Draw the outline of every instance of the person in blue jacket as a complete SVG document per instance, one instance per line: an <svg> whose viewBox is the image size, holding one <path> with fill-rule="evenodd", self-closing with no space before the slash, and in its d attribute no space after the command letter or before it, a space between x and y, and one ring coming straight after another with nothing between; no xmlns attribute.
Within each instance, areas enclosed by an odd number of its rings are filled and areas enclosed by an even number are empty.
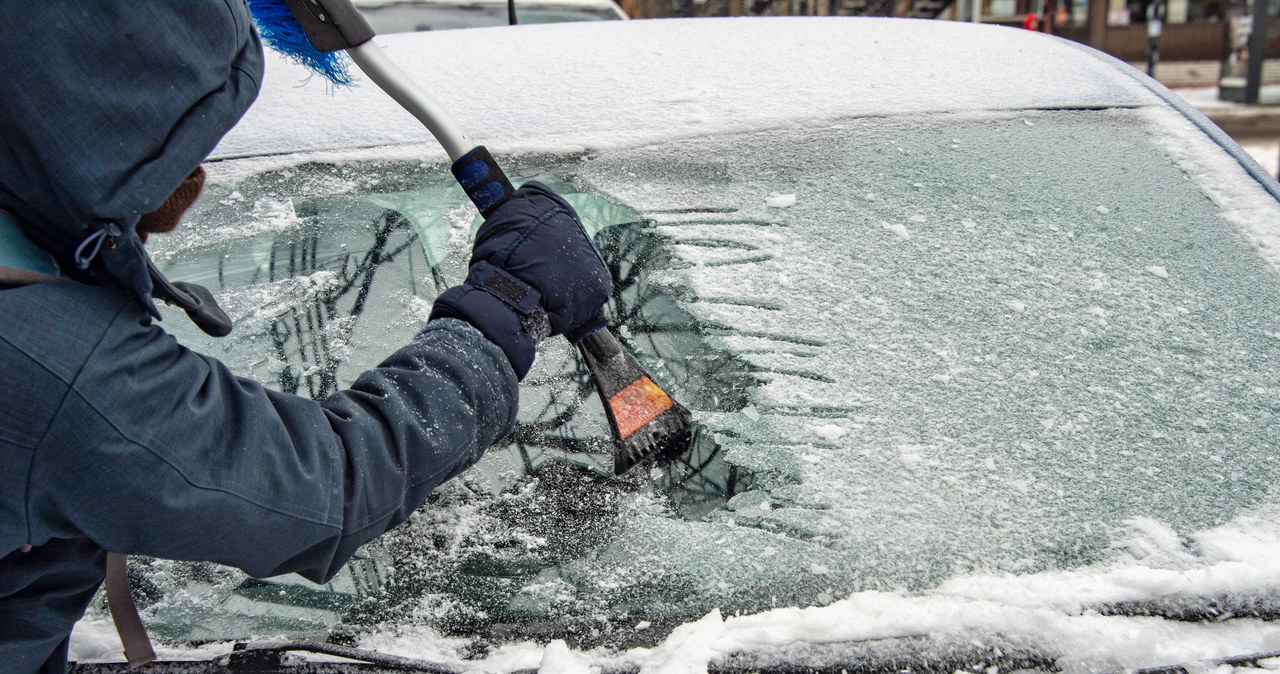
<svg viewBox="0 0 1280 674"><path fill-rule="evenodd" d="M478 235L468 282L442 293L420 334L346 389L321 402L271 390L233 374L217 360L186 349L157 325L156 299L183 307L198 324L215 335L231 328L208 290L164 279L142 246L146 234L170 229L199 188L201 161L251 104L263 73L263 53L243 0L150 0L0 2L0 295L0 672L63 671L70 632L103 580L107 552L223 563L261 577L293 572L323 583L363 544L405 520L434 488L467 468L515 423L518 380L529 370L538 340L592 324L611 291L610 276L572 209L559 196L536 184L525 186L488 218ZM503 293L486 281L501 276Z"/></svg>

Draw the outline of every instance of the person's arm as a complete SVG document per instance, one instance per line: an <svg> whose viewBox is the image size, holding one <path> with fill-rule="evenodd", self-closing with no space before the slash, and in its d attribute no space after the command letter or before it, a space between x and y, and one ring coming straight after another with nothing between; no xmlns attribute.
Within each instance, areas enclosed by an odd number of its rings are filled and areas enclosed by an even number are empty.
<svg viewBox="0 0 1280 674"><path fill-rule="evenodd" d="M433 488L476 462L487 447L511 429L516 411L516 378L502 352L475 329L459 321L433 320L414 341L359 378L352 387L320 403L270 390L234 375L220 362L185 349L156 326L141 326L141 311L130 306L117 318L76 380L36 455L32 478L34 521L60 523L36 538L86 536L111 552L226 563L260 577L295 571L317 582L331 577L360 545L403 521Z"/></svg>
<svg viewBox="0 0 1280 674"><path fill-rule="evenodd" d="M221 363L183 348L132 303L118 313L73 382L37 452L28 484L32 492L29 522L47 529L32 534L33 541L86 536L111 552L222 562L261 577L294 571L316 581L330 578L359 546L404 520L432 489L477 461L485 449L513 427L517 406L517 379L528 373L539 340L555 334L583 335L601 324L600 309L612 292L610 273L570 205L548 188L531 182L491 213L478 232L466 282L438 296L430 322L414 341L359 378L351 388L321 403L272 391L234 375Z"/></svg>

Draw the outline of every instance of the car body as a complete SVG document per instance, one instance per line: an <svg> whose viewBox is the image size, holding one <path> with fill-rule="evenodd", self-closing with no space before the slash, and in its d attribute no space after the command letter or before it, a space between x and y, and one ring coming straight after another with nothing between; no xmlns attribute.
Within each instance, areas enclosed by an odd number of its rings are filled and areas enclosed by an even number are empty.
<svg viewBox="0 0 1280 674"><path fill-rule="evenodd" d="M208 564L136 561L145 614L168 659L214 658L238 642L280 637L351 642L365 649L471 669L738 670L805 668L1107 670L1208 662L1280 649L1274 611L1280 574L1278 507L1280 412L1280 186L1213 125L1161 86L1120 62L1076 44L1016 28L855 17L639 21L481 29L378 38L388 55L425 86L521 180L540 179L568 196L614 270L617 292L607 311L620 338L696 418L691 454L617 478L607 476L608 431L589 379L564 341L548 341L521 391L521 423L508 442L437 493L406 525L371 545L328 587L290 578L257 580ZM460 281L478 216L449 177L445 155L409 115L369 84L331 92L285 62L270 62L260 100L212 154L205 197L175 234L153 240L153 253L168 277L208 284L238 324L231 338L210 340L172 314L163 323L184 342L275 388L322 397L414 335L438 290ZM82 662L115 658L100 609L76 627L71 656Z"/></svg>
<svg viewBox="0 0 1280 674"><path fill-rule="evenodd" d="M358 0L354 2L376 33L380 34L506 25L510 23L509 6L507 0ZM530 24L609 20L624 20L629 18L613 0L518 0L515 4L517 24Z"/></svg>

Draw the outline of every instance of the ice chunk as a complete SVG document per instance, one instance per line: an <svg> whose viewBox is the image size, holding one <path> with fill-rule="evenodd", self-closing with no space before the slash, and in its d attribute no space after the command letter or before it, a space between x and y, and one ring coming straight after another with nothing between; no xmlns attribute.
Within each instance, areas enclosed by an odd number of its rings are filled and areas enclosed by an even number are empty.
<svg viewBox="0 0 1280 674"><path fill-rule="evenodd" d="M848 433L848 430L836 424L826 424L817 426L812 429L814 434L829 442L835 442Z"/></svg>
<svg viewBox="0 0 1280 674"><path fill-rule="evenodd" d="M585 655L571 651L564 640L558 639L548 643L544 652L538 671L553 674L589 674L592 670Z"/></svg>
<svg viewBox="0 0 1280 674"><path fill-rule="evenodd" d="M737 495L732 498L726 503L726 507L730 510L739 511L755 509L764 510L770 510L772 506L770 498L768 494L762 491L748 491Z"/></svg>
<svg viewBox="0 0 1280 674"><path fill-rule="evenodd" d="M773 192L766 200L766 205L771 208L788 208L796 204L796 194L784 194Z"/></svg>
<svg viewBox="0 0 1280 674"><path fill-rule="evenodd" d="M880 222L881 226L885 229L891 232L900 238L906 240L910 238L910 234L904 225L900 224L892 224L885 222Z"/></svg>
<svg viewBox="0 0 1280 674"><path fill-rule="evenodd" d="M1095 208L1098 213L1103 214L1107 214L1111 211L1107 207L1100 205Z"/></svg>
<svg viewBox="0 0 1280 674"><path fill-rule="evenodd" d="M1168 279L1168 270L1163 266L1152 265L1145 267L1145 271L1153 275L1163 279Z"/></svg>

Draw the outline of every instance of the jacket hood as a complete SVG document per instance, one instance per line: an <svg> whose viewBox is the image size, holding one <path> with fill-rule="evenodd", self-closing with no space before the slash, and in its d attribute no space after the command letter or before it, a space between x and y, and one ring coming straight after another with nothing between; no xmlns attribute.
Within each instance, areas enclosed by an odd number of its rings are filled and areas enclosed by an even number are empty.
<svg viewBox="0 0 1280 674"><path fill-rule="evenodd" d="M63 274L88 283L115 286L135 294L153 315L157 314L151 295L170 300L182 292L158 273L133 229L141 216L158 208L247 110L257 94L263 70L262 50L244 0L178 0L120 1L44 0L0 3L0 60L6 70L0 89L0 208L11 213L29 239L55 257Z"/></svg>

